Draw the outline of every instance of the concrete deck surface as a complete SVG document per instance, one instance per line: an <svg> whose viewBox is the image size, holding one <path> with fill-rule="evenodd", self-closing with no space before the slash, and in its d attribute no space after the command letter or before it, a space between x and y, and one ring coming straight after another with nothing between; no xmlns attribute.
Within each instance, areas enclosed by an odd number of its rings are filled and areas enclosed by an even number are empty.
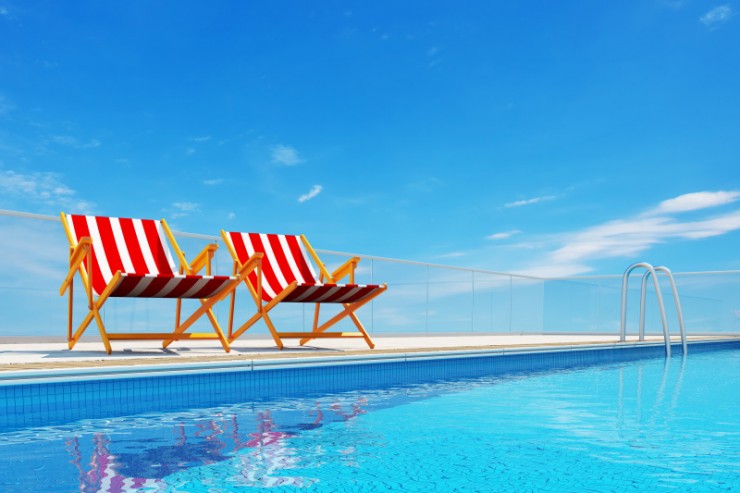
<svg viewBox="0 0 740 493"><path fill-rule="evenodd" d="M284 350L278 350L270 338L246 338L235 341L232 345L230 353L226 353L216 340L200 341L195 340L175 342L167 349L163 349L159 341L112 341L113 354L107 355L100 341L86 341L78 343L73 350L68 350L66 342L17 342L0 344L0 371L106 366L123 366L143 364L181 364L191 362L220 361L246 359L275 359L296 357L331 356L409 352L422 352L490 349L516 347L566 346L588 344L605 344L618 342L618 337L613 335L532 335L467 334L463 335L374 335L375 349L369 350L362 339L325 339L314 341L303 347L298 346L298 340L290 340ZM647 337L649 341L661 342L663 337ZM691 337L690 339L710 339L713 337ZM636 337L630 337L627 341L636 341Z"/></svg>

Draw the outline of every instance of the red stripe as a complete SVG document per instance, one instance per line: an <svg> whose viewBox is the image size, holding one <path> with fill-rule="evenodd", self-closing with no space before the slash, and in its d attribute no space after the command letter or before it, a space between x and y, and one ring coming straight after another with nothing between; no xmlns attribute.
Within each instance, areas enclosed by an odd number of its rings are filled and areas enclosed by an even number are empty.
<svg viewBox="0 0 740 493"><path fill-rule="evenodd" d="M323 302L330 303L338 302L336 301L346 295L357 286L355 285L346 285L344 286L340 286L336 293L321 301Z"/></svg>
<svg viewBox="0 0 740 493"><path fill-rule="evenodd" d="M278 281L274 271L274 268L267 255L264 256L262 266L262 282L268 285L278 295L284 288ZM260 252L265 253L265 249L263 245L259 234L250 233L248 234L249 240L255 252ZM263 289L263 301L269 301L272 299Z"/></svg>
<svg viewBox="0 0 740 493"><path fill-rule="evenodd" d="M242 265L249 260L250 256L241 233L233 232L229 234L233 244L237 258ZM256 289L258 278L256 270L253 270L248 276L250 284ZM272 298L263 290L263 301L269 302ZM250 244L252 244L251 239L250 240Z"/></svg>
<svg viewBox="0 0 740 493"><path fill-rule="evenodd" d="M128 218L120 218L119 220L128 253L134 268L134 273L142 275L148 273L148 269L143 255L141 249L134 226L133 220Z"/></svg>
<svg viewBox="0 0 740 493"><path fill-rule="evenodd" d="M110 218L106 217L94 217L100 236L100 238L111 273L114 274L118 271L122 271L124 270L121 258L113 232Z"/></svg>
<svg viewBox="0 0 740 493"><path fill-rule="evenodd" d="M142 278L141 276L125 276L119 284L117 288L111 293L110 297L124 297L128 296L131 291L138 285Z"/></svg>
<svg viewBox="0 0 740 493"><path fill-rule="evenodd" d="M209 280L203 287L192 296L194 298L201 298L199 299L209 298L217 294L221 291L226 284L232 280L228 277L222 276L218 276L213 279Z"/></svg>
<svg viewBox="0 0 740 493"><path fill-rule="evenodd" d="M108 280L104 279L97 259L95 248L92 248L92 268L93 272L87 274L92 276L93 289L98 296L105 289ZM74 228L74 232L77 241L84 237L90 237L91 236L88 228L86 216L76 215L70 215ZM87 270L87 262L86 259L83 263L85 271Z"/></svg>
<svg viewBox="0 0 740 493"><path fill-rule="evenodd" d="M187 276L184 278L179 278L176 286L164 297L171 298L181 298L188 290L192 288L199 279L201 279L201 276Z"/></svg>
<svg viewBox="0 0 740 493"><path fill-rule="evenodd" d="M379 285L370 285L362 286L361 289L348 299L337 301L352 290L360 286L356 285L339 285L340 289L339 292L332 295L326 299L323 300L319 303L352 303L360 301L371 295L381 288ZM309 296L297 302L305 303L316 302L317 299L325 295L328 291L337 286L333 284L328 284L324 285L319 285L317 289ZM306 285L301 284L284 300L287 302L296 302L295 300L301 297L309 288L314 286L310 284Z"/></svg>
<svg viewBox="0 0 740 493"><path fill-rule="evenodd" d="M373 294L381 288L376 285L371 285L363 288L354 295L346 300L343 301L343 303L351 303L355 302L360 301Z"/></svg>
<svg viewBox="0 0 740 493"><path fill-rule="evenodd" d="M270 234L267 237L273 252L277 265L272 267L274 271L278 269L284 278L286 283L283 288L297 279L293 273L286 254L280 241L280 235Z"/></svg>
<svg viewBox="0 0 740 493"><path fill-rule="evenodd" d="M241 264L245 264L249 258L249 254L243 240L242 234L233 232L229 234L232 244L237 255L237 259Z"/></svg>
<svg viewBox="0 0 740 493"><path fill-rule="evenodd" d="M154 278L151 282L138 296L144 298L158 297L158 294L167 283L174 276L159 276Z"/></svg>
<svg viewBox="0 0 740 493"><path fill-rule="evenodd" d="M301 238L298 236L292 235L286 237L292 255L306 283L315 282L316 280L311 272L308 263L308 259L305 258L303 252L300 247Z"/></svg>
<svg viewBox="0 0 740 493"><path fill-rule="evenodd" d="M162 244L158 232L157 222L153 220L142 220L143 228L146 234L147 245L146 246L151 252L158 269L158 274L167 275L173 275L174 273L165 253L166 246Z"/></svg>

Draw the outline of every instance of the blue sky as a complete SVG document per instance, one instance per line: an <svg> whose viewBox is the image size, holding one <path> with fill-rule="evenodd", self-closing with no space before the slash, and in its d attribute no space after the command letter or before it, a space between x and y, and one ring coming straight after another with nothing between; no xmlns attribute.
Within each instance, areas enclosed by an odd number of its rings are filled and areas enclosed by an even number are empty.
<svg viewBox="0 0 740 493"><path fill-rule="evenodd" d="M372 2L134 2L0 0L0 208L38 213L91 212L103 215L166 218L178 230L216 234L222 229L306 234L317 248L545 276L621 273L632 261L647 260L679 271L740 269L740 62L740 2L646 0L617 2L376 1Z"/></svg>

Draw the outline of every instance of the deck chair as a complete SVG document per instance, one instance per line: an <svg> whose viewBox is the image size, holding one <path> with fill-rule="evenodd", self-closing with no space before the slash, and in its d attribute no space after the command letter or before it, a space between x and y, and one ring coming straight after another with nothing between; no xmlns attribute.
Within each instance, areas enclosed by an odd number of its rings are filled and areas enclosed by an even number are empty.
<svg viewBox="0 0 740 493"><path fill-rule="evenodd" d="M161 221L79 215L67 215L62 212L61 218L70 246L69 270L60 288L60 296L68 291L68 347L73 348L93 319L96 321L106 352L112 354L110 340L162 340L164 348L177 339L218 339L226 352L230 350L228 342L211 308L215 303L224 298L240 284L251 266L247 265L233 276L211 276L211 259L218 245L210 244L188 264L165 220ZM166 333L108 333L100 313L105 302L111 297L172 298L177 299L174 331ZM89 311L73 335L73 279L78 272L87 297ZM213 326L214 333L191 333L185 331L205 313ZM199 299L202 305L181 323L181 299ZM180 270L176 268L166 240L172 245L180 264ZM207 275L196 275L205 267Z"/></svg>
<svg viewBox="0 0 740 493"><path fill-rule="evenodd" d="M246 265L256 264L244 280L257 307L257 312L238 329L233 330L235 291L232 293L228 331L228 338L231 343L258 321L263 319L279 349L284 348L282 338L299 338L301 346L314 338L363 338L370 348L374 348L374 344L355 313L356 310L368 303L387 289L387 285L354 285L355 269L360 257L351 258L332 273L328 271L304 236L227 232L222 230L221 234L234 261L235 272L239 272ZM312 332L277 332L268 313L280 303L316 303ZM342 304L342 311L319 326L319 311L322 303ZM348 316L357 328L359 332L325 332L328 328ZM313 258L321 273L318 278L309 258ZM336 284L346 276L350 284Z"/></svg>

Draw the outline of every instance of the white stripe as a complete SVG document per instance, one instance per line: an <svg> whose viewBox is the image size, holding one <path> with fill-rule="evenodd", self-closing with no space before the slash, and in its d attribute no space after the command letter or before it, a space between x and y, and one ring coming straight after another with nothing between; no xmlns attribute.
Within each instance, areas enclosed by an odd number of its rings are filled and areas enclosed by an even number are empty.
<svg viewBox="0 0 740 493"><path fill-rule="evenodd" d="M251 257L256 251L247 233L241 233L242 240L245 245L249 257ZM263 273L261 277L263 291L268 295L271 300L273 298L277 295L268 283Z"/></svg>
<svg viewBox="0 0 740 493"><path fill-rule="evenodd" d="M336 300L335 301L336 303L340 303L347 299L351 298L353 296L364 288L366 286L359 286L355 288L354 288L348 292L348 293Z"/></svg>
<svg viewBox="0 0 740 493"><path fill-rule="evenodd" d="M312 263L308 254L305 248L301 237L299 235L298 240L298 244L302 254L304 261L312 275L313 279L306 281L309 282L316 282L318 278L314 269Z"/></svg>
<svg viewBox="0 0 740 493"><path fill-rule="evenodd" d="M281 245L286 256L288 263L295 278L299 283L305 283L314 281L313 279L309 280L304 279L297 264L289 245L287 239L286 235L279 235L278 237ZM300 238L299 243L300 245Z"/></svg>
<svg viewBox="0 0 740 493"><path fill-rule="evenodd" d="M327 298L328 298L334 295L337 291L341 289L341 286L334 286L329 289L325 294L314 300L311 301L314 302L320 302Z"/></svg>
<svg viewBox="0 0 740 493"><path fill-rule="evenodd" d="M274 274L277 278L277 282L279 283L279 287L281 291L289 284L286 280L283 274L279 264L272 249L272 247L269 242L268 235L264 234L260 234L260 236L265 252L266 257L268 258L268 262L272 265Z"/></svg>
<svg viewBox="0 0 740 493"><path fill-rule="evenodd" d="M142 220L138 219L134 219L132 220L137 237L138 242L144 258L148 271L147 273L138 273L141 274L159 274L158 270L150 248L149 248L146 234L144 230Z"/></svg>
<svg viewBox="0 0 740 493"><path fill-rule="evenodd" d="M123 266L126 273L134 273L135 271L129 253L121 227L119 218L110 218L112 230Z"/></svg>
<svg viewBox="0 0 740 493"><path fill-rule="evenodd" d="M155 223L160 242L161 245L167 259L167 261L170 267L170 272L164 274L174 274L178 272L178 269L177 269L168 245L168 241L166 240L164 230L160 221L155 221Z"/></svg>
<svg viewBox="0 0 740 493"><path fill-rule="evenodd" d="M93 248L95 251L97 261L102 275L106 285L107 285L113 275L113 274L108 263L107 254L103 246L99 231L94 216L85 216L85 217L93 244Z"/></svg>
<svg viewBox="0 0 740 493"><path fill-rule="evenodd" d="M146 289L157 276L151 275L145 275L147 276L139 280L137 284L126 296L129 297L136 297Z"/></svg>
<svg viewBox="0 0 740 493"><path fill-rule="evenodd" d="M168 295L171 291L177 287L184 278L184 276L177 276L172 278L156 293L151 296L154 297L164 297Z"/></svg>
<svg viewBox="0 0 740 493"><path fill-rule="evenodd" d="M192 288L185 292L182 296L183 298L187 298L191 297L206 285L213 277L204 277L196 282Z"/></svg>
<svg viewBox="0 0 740 493"><path fill-rule="evenodd" d="M295 302L299 302L311 296L321 285L317 285L319 286L313 286L309 288L300 296L291 300L291 301Z"/></svg>

